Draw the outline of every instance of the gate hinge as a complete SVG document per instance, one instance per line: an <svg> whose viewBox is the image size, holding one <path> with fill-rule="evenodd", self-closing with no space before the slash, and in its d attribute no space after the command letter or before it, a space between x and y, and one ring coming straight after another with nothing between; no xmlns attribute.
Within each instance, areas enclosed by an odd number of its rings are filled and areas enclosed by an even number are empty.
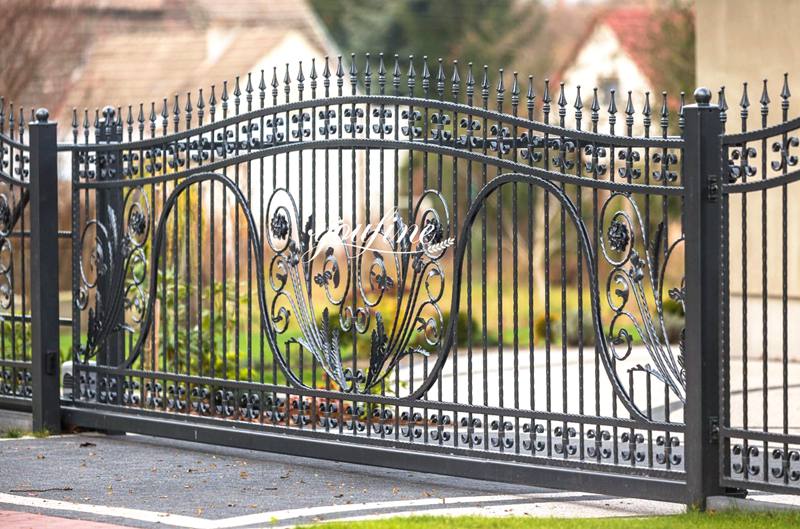
<svg viewBox="0 0 800 529"><path fill-rule="evenodd" d="M717 201L720 195L720 180L718 175L708 175L708 199L711 203Z"/></svg>
<svg viewBox="0 0 800 529"><path fill-rule="evenodd" d="M709 417L709 444L719 444L720 432L719 418L714 416Z"/></svg>

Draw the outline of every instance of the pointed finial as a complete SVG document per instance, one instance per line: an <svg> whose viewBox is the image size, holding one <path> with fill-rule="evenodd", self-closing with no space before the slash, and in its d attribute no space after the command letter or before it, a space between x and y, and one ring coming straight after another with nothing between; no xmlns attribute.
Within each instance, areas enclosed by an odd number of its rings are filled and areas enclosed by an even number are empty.
<svg viewBox="0 0 800 529"><path fill-rule="evenodd" d="M351 91L354 96L356 92L357 78L358 72L356 62L355 53L351 53L351 62L349 71L349 75L351 87Z"/></svg>
<svg viewBox="0 0 800 529"><path fill-rule="evenodd" d="M326 89L326 94L329 87L331 74L329 64L329 57L325 55L325 61L322 74L323 78L323 84Z"/></svg>
<svg viewBox="0 0 800 529"><path fill-rule="evenodd" d="M742 96L740 100L739 106L743 109L747 109L750 105L750 103L748 93L748 83L744 81L743 86L743 91Z"/></svg>
<svg viewBox="0 0 800 529"><path fill-rule="evenodd" d="M444 96L445 83L446 78L444 72L443 64L443 60L441 57L437 59L438 61L437 86L437 91L440 99Z"/></svg>
<svg viewBox="0 0 800 529"><path fill-rule="evenodd" d="M372 80L371 65L370 54L365 52L365 59L364 80L364 84L366 89L366 93L370 95L371 84Z"/></svg>
<svg viewBox="0 0 800 529"><path fill-rule="evenodd" d="M399 90L401 78L401 73L399 63L399 54L394 54L394 64L392 76L392 83L394 90L395 95L399 95Z"/></svg>
<svg viewBox="0 0 800 529"><path fill-rule="evenodd" d="M315 63L315 58L312 58L311 69L309 76L311 80L310 84L312 92L312 98L316 97L317 82L318 76Z"/></svg>
<svg viewBox="0 0 800 529"><path fill-rule="evenodd" d="M198 119L201 123L204 116L205 103L203 94L203 90L201 87L199 90L197 107L198 111Z"/></svg>
<svg viewBox="0 0 800 529"><path fill-rule="evenodd" d="M720 121L724 124L727 120L727 111L729 107L726 100L725 90L725 86L721 86L718 95L718 105L720 108Z"/></svg>
<svg viewBox="0 0 800 529"><path fill-rule="evenodd" d="M499 76L498 83L496 89L496 96L498 105L502 106L504 99L504 94L505 90L504 83L504 69L500 67L499 72Z"/></svg>
<svg viewBox="0 0 800 529"><path fill-rule="evenodd" d="M456 100L460 89L461 78L459 73L458 62L457 60L453 60L453 73L451 79L451 90L453 95Z"/></svg>
<svg viewBox="0 0 800 529"><path fill-rule="evenodd" d="M383 94L385 93L386 77L386 71L384 59L384 55L381 51L379 54L378 77L378 81L380 93Z"/></svg>
<svg viewBox="0 0 800 529"><path fill-rule="evenodd" d="M290 69L290 65L287 61L285 64L285 72L283 81L284 87L284 91L286 102L288 102L290 98L291 84Z"/></svg>
<svg viewBox="0 0 800 529"><path fill-rule="evenodd" d="M770 99L768 93L767 87L768 81L767 79L763 79L763 85L761 97L760 96L761 112L762 116L766 116L769 110L768 106L770 102Z"/></svg>
<svg viewBox="0 0 800 529"><path fill-rule="evenodd" d="M518 78L518 72L513 70L512 75L512 86L511 91L512 99L511 97L512 106L516 107L519 103L519 98L520 90Z"/></svg>
<svg viewBox="0 0 800 529"><path fill-rule="evenodd" d="M428 58L426 54L423 58L422 84L424 94L427 96L430 84L430 74L428 66Z"/></svg>
<svg viewBox="0 0 800 529"><path fill-rule="evenodd" d="M298 84L297 85L299 93L302 94L304 87L305 76L303 70L302 65L302 61L298 61L298 73L296 79Z"/></svg>
<svg viewBox="0 0 800 529"><path fill-rule="evenodd" d="M617 113L616 96L616 90L613 88L609 90L610 95L609 104L607 110L608 113L613 116Z"/></svg>
<svg viewBox="0 0 800 529"><path fill-rule="evenodd" d="M488 66L489 65L483 65L483 72L484 70L483 79L481 85L481 95L484 100L488 100L489 92Z"/></svg>
<svg viewBox="0 0 800 529"><path fill-rule="evenodd" d="M265 73L264 69L261 69L260 79L258 87L259 89L259 95L260 105L263 109L264 103L266 96L266 90Z"/></svg>
<svg viewBox="0 0 800 529"><path fill-rule="evenodd" d="M407 80L409 90L409 94L413 96L414 89L415 85L415 81L416 73L414 67L413 61L414 57L413 55L409 55L409 67L407 75L408 81Z"/></svg>
<svg viewBox="0 0 800 529"><path fill-rule="evenodd" d="M191 118L192 112L193 110L191 98L191 92L187 92L186 103L184 109L186 116L187 129L190 128Z"/></svg>
<svg viewBox="0 0 800 529"><path fill-rule="evenodd" d="M645 102L642 110L643 118L643 124L646 130L650 128L651 122L651 117L652 113L650 101L650 92L646 90L645 95Z"/></svg>
<svg viewBox="0 0 800 529"><path fill-rule="evenodd" d="M666 91L662 91L662 102L660 114L660 125L665 132L668 127L669 121L668 96Z"/></svg>
<svg viewBox="0 0 800 529"><path fill-rule="evenodd" d="M788 83L788 73L787 71L784 75L783 84L780 96L784 100L788 100L791 96L791 94Z"/></svg>
<svg viewBox="0 0 800 529"><path fill-rule="evenodd" d="M213 123L215 117L217 101L215 93L215 85L211 84L211 93L209 99L209 108L210 116Z"/></svg>
<svg viewBox="0 0 800 529"><path fill-rule="evenodd" d="M342 56L338 54L337 59L337 66L335 74L335 76L339 78L343 78L344 76L344 71L342 61Z"/></svg>
<svg viewBox="0 0 800 529"><path fill-rule="evenodd" d="M630 116L631 120L635 112L635 111L632 100L632 91L628 91L627 96L627 100L625 112L626 115Z"/></svg>
<svg viewBox="0 0 800 529"><path fill-rule="evenodd" d="M228 102L229 98L227 87L227 80L223 80L223 88L222 93L220 98L222 102L221 106L223 111L223 116L227 115Z"/></svg>
<svg viewBox="0 0 800 529"><path fill-rule="evenodd" d="M240 113L239 112L241 91L240 86L240 76L235 76L234 96L235 110L236 114Z"/></svg>
<svg viewBox="0 0 800 529"><path fill-rule="evenodd" d="M680 130L683 130L685 126L685 92L681 90L679 101L679 112L678 110L679 119L678 121Z"/></svg>
<svg viewBox="0 0 800 529"><path fill-rule="evenodd" d="M573 107L574 107L576 111L580 112L583 108L583 102L581 96L581 86L577 84L576 89L576 98Z"/></svg>
<svg viewBox="0 0 800 529"><path fill-rule="evenodd" d="M534 82L533 75L528 75L528 86L526 95L527 103L528 111L532 111L534 106L535 94Z"/></svg>

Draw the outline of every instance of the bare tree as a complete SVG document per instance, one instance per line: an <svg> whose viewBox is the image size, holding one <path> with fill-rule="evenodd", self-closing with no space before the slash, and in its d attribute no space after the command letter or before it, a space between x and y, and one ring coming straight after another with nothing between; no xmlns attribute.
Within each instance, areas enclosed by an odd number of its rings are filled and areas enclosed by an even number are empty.
<svg viewBox="0 0 800 529"><path fill-rule="evenodd" d="M0 93L8 100L18 99L29 85L36 79L42 67L50 58L48 54L59 47L63 41L65 33L73 26L75 9L72 3L61 0L3 0L0 12L0 33L4 42L0 46Z"/></svg>

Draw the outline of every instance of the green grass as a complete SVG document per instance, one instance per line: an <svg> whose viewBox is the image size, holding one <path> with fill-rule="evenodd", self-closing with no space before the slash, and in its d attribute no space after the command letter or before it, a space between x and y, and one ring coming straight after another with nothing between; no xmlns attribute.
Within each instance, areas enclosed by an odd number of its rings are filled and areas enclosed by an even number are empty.
<svg viewBox="0 0 800 529"><path fill-rule="evenodd" d="M800 512L786 513L743 513L739 512L709 513L694 512L682 515L640 518L566 519L522 517L498 518L470 517L445 517L423 516L370 521L322 524L304 527L319 529L678 529L683 528L704 529L795 529L800 526Z"/></svg>
<svg viewBox="0 0 800 529"><path fill-rule="evenodd" d="M16 429L10 429L3 432L2 433L2 437L4 438L15 439L20 438L24 436L24 432L22 430Z"/></svg>

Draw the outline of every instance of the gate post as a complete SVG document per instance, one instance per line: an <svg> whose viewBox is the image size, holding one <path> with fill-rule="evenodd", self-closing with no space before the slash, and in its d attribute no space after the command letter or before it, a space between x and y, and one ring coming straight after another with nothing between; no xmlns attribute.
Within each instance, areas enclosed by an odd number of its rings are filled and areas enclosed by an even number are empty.
<svg viewBox="0 0 800 529"><path fill-rule="evenodd" d="M720 277L722 266L720 249L722 201L720 183L723 175L722 164L720 108L710 103L711 93L707 88L698 88L694 94L696 104L685 106L685 141L683 183L685 192L684 217L685 253L685 369L686 373L685 440L685 466L687 477L687 504L704 510L708 496L723 494L720 484L719 436L721 329L720 307L723 301Z"/></svg>
<svg viewBox="0 0 800 529"><path fill-rule="evenodd" d="M30 124L30 178L29 182L31 233L30 243L31 257L31 278L30 282L33 386L33 431L47 430L51 433L60 433L60 392L59 380L60 362L59 345L58 220L57 123L48 121L49 115L47 109L39 109L35 115L36 120Z"/></svg>

